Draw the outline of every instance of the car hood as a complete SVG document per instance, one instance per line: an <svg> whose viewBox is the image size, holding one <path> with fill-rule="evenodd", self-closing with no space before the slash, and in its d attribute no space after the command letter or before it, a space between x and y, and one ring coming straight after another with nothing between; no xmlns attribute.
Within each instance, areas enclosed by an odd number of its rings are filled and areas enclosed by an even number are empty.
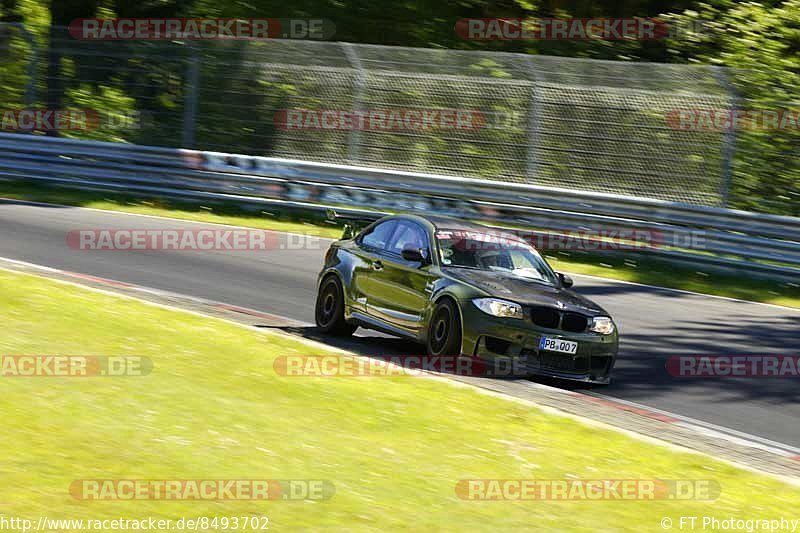
<svg viewBox="0 0 800 533"><path fill-rule="evenodd" d="M509 273L461 268L442 268L443 272L448 276L461 282L466 283L488 293L492 296L517 302L521 304L534 305L545 305L569 311L579 312L592 315L607 314L603 308L590 300L570 290L532 281Z"/></svg>

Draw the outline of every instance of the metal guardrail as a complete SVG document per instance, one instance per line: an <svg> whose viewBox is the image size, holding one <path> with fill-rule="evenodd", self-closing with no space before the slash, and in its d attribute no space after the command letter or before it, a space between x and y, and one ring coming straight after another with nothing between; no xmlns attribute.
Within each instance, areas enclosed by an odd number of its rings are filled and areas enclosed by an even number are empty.
<svg viewBox="0 0 800 533"><path fill-rule="evenodd" d="M487 224L521 229L534 228L536 233L612 235L616 232L645 232L650 238L635 245L636 251L703 265L714 265L790 277L800 277L800 218L762 214L619 195L410 172L404 172L285 159L102 142L83 141L39 136L0 133L0 178L42 180L86 188L131 191L174 197L223 200L259 204L278 204L318 209L333 207L345 212L434 212L483 221Z"/></svg>

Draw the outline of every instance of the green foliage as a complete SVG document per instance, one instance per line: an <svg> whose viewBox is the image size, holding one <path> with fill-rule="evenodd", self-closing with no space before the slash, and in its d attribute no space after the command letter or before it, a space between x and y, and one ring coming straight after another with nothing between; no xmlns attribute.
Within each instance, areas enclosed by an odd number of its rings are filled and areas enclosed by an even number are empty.
<svg viewBox="0 0 800 533"><path fill-rule="evenodd" d="M393 2L384 0L301 0L281 3L273 0L149 0L135 3L123 0L0 0L0 21L23 21L33 30L41 53L35 59L25 38L13 27L0 31L0 105L13 108L28 105L70 107L90 104L109 116L139 117L138 128L110 119L85 137L161 145L180 145L183 115L189 91L197 90L196 147L262 154L292 154L304 140L275 134L274 112L288 106L312 109L349 108L358 80L334 44L308 60L306 71L270 63L263 65L258 43L138 43L78 43L59 31L47 29L47 23L65 24L77 17L105 16L325 18L336 25L336 41L425 47L435 49L485 50L614 60L709 64L728 67L729 84L738 93L738 108L753 110L798 110L800 101L800 0L770 0L760 3L715 0L710 2L635 0L622 3L610 0L550 2L530 0ZM496 97L488 94L480 107L493 115L524 117L515 127L492 129L470 138L416 137L362 133L364 159L389 161L413 169L460 167L477 176L491 177L503 173L523 176L526 171L525 117L531 114L529 94L522 90ZM774 130L737 130L729 202L735 208L800 215L800 137L797 127ZM453 31L456 20L471 17L649 17L664 20L674 32L670 39L654 41L464 41ZM433 51L409 59L426 63L431 84L398 82L397 105L459 105L473 108L478 100L467 85L436 93L444 73L512 80L521 76L505 61L484 57L453 60L453 54L437 56ZM724 172L714 135L708 135L706 149L686 156L681 164L706 168L710 179L698 185L704 194L716 195L714 184ZM315 150L333 160L348 159L348 135L327 131L314 136ZM641 109L641 118L608 115L629 131L629 121L658 124L659 110ZM654 149L681 142L698 144L677 132L643 133L658 136ZM38 64L35 102L28 101L27 70L30 60ZM567 158L540 169L545 182L575 162ZM552 153L569 149L570 137L550 139ZM200 85L193 88L188 58L197 58ZM365 104L381 102L378 94L362 94ZM657 83L634 80L642 88L659 91ZM318 68L333 61L340 71L327 73ZM599 146L609 153L628 153L615 146ZM616 162L597 160L596 165L616 168ZM661 90L672 86L660 77ZM284 59L292 61L298 54L287 53ZM51 44L60 52L46 53Z"/></svg>
<svg viewBox="0 0 800 533"><path fill-rule="evenodd" d="M800 0L788 0L776 6L754 3L699 4L696 9L671 17L676 23L688 26L705 20L702 30L685 39L671 42L669 51L672 60L709 62L729 67L733 85L740 96L739 108L760 113L772 111L786 117L800 114ZM776 129L746 128L737 133L731 197L732 206L744 209L800 215L800 125L790 122Z"/></svg>

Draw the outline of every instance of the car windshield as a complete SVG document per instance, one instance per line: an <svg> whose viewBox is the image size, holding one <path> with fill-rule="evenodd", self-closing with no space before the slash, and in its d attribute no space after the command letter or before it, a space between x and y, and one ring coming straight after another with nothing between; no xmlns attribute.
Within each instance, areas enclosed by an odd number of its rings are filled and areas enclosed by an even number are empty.
<svg viewBox="0 0 800 533"><path fill-rule="evenodd" d="M441 262L443 266L475 269L501 272L527 279L556 285L556 275L535 249L523 241L506 235L484 232L442 229L436 233Z"/></svg>

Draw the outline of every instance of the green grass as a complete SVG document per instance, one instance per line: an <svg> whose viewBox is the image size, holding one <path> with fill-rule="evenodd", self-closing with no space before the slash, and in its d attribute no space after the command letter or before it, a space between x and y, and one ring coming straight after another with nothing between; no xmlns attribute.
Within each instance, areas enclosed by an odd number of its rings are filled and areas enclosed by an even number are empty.
<svg viewBox="0 0 800 533"><path fill-rule="evenodd" d="M151 358L154 370L143 377L53 378L2 378L2 404L0 514L36 520L38 516L82 519L267 515L273 531L295 531L310 528L337 531L471 531L475 530L658 531L662 517L697 516L777 518L800 506L799 489L698 455L674 451L471 389L413 376L358 378L297 378L276 376L271 364L278 355L325 353L284 336L245 329L226 322L162 308L32 276L0 271L0 301L4 325L0 333L0 354L137 355ZM722 492L715 502L681 501L472 502L455 497L457 480L475 478L604 479L701 479L719 482ZM336 485L335 497L323 502L269 502L77 501L67 492L73 479L325 479Z"/></svg>
<svg viewBox="0 0 800 533"><path fill-rule="evenodd" d="M17 181L0 181L0 197L46 202L207 222L211 222L309 234L322 237L339 238L343 229L330 225L320 213L280 208L247 208L238 203L210 202L203 204L154 198L143 195L125 194L85 191ZM723 273L710 269L684 267L668 261L625 252L613 255L582 252L560 252L547 255L554 268L565 272L592 275L703 293L800 308L800 285L783 281Z"/></svg>

